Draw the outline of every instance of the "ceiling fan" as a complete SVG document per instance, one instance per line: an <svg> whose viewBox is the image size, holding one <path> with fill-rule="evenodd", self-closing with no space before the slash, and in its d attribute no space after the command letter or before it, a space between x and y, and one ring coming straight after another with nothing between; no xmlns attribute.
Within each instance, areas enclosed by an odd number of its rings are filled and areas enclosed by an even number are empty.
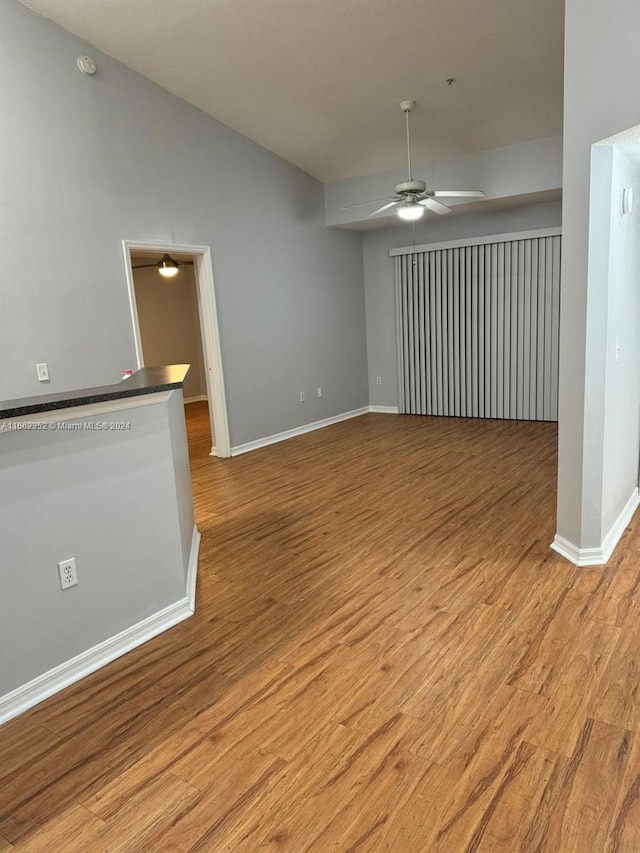
<svg viewBox="0 0 640 853"><path fill-rule="evenodd" d="M408 180L398 183L395 188L396 195L345 206L344 209L380 201L388 202L370 214L367 218L374 217L383 212L395 207L399 216L406 220L417 220L424 214L425 208L441 215L451 213L452 209L437 199L440 198L484 198L485 192L478 190L436 190L428 189L424 181L414 179L412 175L411 143L410 136L410 122L409 115L415 106L415 100L404 100L400 102L400 107L405 114L406 122L407 155L408 161Z"/></svg>
<svg viewBox="0 0 640 853"><path fill-rule="evenodd" d="M171 257L168 253L164 253L163 257L159 261L148 264L144 264L132 265L132 269L153 268L157 268L160 274L167 278L174 277L178 273L180 265L193 265L193 261L181 261L179 262Z"/></svg>

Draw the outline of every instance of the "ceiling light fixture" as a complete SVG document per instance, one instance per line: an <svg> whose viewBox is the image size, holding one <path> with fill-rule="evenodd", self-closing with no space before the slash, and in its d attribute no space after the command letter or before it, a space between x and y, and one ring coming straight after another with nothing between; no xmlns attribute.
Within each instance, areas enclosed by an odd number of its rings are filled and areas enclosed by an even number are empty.
<svg viewBox="0 0 640 853"><path fill-rule="evenodd" d="M178 262L172 258L169 254L165 253L157 265L159 273L166 278L171 278L177 275L179 268Z"/></svg>
<svg viewBox="0 0 640 853"><path fill-rule="evenodd" d="M398 216L404 220L413 221L420 219L424 213L425 209L423 206L415 202L407 202L407 203L400 205L397 210Z"/></svg>

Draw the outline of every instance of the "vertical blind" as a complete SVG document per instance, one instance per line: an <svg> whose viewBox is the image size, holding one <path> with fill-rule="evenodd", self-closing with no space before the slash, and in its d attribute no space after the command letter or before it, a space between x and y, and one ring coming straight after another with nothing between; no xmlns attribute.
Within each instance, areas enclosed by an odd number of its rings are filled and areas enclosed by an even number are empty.
<svg viewBox="0 0 640 853"><path fill-rule="evenodd" d="M561 236L555 235L506 240L495 237L495 242L436 249L396 254L395 262L400 411L408 414L557 421Z"/></svg>

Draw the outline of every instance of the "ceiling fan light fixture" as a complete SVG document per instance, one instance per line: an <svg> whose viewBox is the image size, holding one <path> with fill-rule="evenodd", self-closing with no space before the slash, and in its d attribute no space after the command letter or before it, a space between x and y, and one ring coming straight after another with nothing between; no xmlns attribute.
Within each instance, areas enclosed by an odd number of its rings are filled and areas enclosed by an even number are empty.
<svg viewBox="0 0 640 853"><path fill-rule="evenodd" d="M388 197L344 206L343 209L356 207L360 204L371 204L381 201L386 203L367 215L367 219L380 218L380 214L390 212L392 208L396 208L398 216L405 221L417 221L423 216L425 207L434 214L443 215L453 213L452 208L440 201L436 197L467 198L485 198L485 192L478 190L441 190L429 189L425 181L413 178L412 167L410 125L410 114L416 105L415 101L407 99L400 102L400 107L405 114L408 178L395 185L395 194ZM455 82L454 78L448 78L449 85Z"/></svg>
<svg viewBox="0 0 640 853"><path fill-rule="evenodd" d="M179 270L179 264L169 254L165 253L162 258L158 263L158 270L161 275L166 278L171 278L176 276Z"/></svg>
<svg viewBox="0 0 640 853"><path fill-rule="evenodd" d="M399 206L397 210L398 216L404 220L413 221L420 219L424 213L424 207L417 203L411 202Z"/></svg>

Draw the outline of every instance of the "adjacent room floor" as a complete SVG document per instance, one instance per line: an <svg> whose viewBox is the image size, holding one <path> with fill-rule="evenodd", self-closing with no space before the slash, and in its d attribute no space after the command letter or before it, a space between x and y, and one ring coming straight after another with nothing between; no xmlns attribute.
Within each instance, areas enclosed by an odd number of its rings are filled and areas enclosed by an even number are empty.
<svg viewBox="0 0 640 853"><path fill-rule="evenodd" d="M196 516L202 535L196 616L0 728L0 851L145 851L282 851L425 853L544 851L554 853L640 850L640 593L640 520L636 520L607 568L576 569L549 550L555 518L556 428L550 424L368 415L230 460L211 459L206 404L191 404L188 411Z"/></svg>

